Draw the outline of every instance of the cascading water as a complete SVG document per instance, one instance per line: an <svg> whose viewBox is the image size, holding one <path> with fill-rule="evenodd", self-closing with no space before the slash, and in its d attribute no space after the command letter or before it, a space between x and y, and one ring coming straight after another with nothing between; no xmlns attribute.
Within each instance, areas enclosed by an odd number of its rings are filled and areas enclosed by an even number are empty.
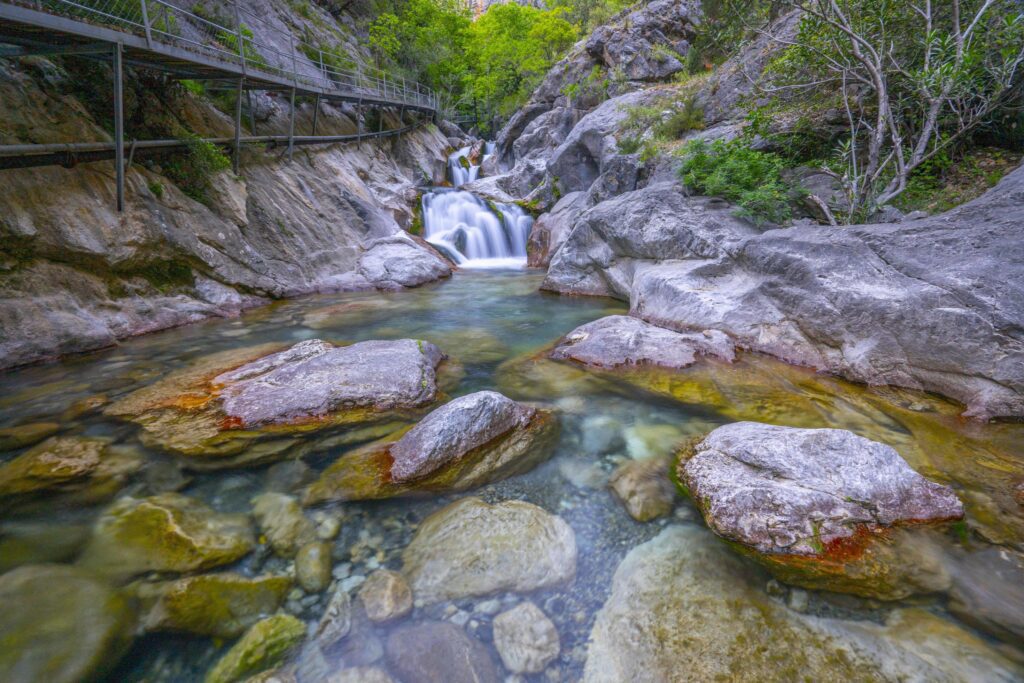
<svg viewBox="0 0 1024 683"><path fill-rule="evenodd" d="M462 267L523 267L526 260L526 242L534 220L517 205L485 201L470 192L456 189L439 188L424 194L422 201L424 237ZM479 173L480 165L464 165L463 158L468 158L470 147L463 147L449 157L449 169L453 185L457 188L476 179ZM484 160L493 153L494 143L485 143Z"/></svg>

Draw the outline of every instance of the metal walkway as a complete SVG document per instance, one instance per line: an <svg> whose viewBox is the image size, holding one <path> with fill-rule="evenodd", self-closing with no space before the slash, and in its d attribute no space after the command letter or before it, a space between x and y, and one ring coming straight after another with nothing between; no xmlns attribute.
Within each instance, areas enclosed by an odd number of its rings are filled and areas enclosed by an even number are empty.
<svg viewBox="0 0 1024 683"><path fill-rule="evenodd" d="M62 145L0 145L0 168L113 158L117 167L118 209L123 209L125 150L123 118L123 73L125 64L165 72L175 78L208 81L236 89L235 136L230 141L237 173L241 144L287 142L289 157L295 144L319 144L400 134L413 127L403 123L406 110L436 117L438 109L438 96L421 84L347 67L352 61L348 56L296 39L292 33L230 1L217 3L215 10L200 2L189 11L163 0L0 0L0 58L33 55L80 55L113 62L115 142ZM396 109L403 124L393 131L362 131L360 116L358 134L347 136L315 136L321 100L350 102L362 106ZM289 136L241 136L242 94L252 90L285 92L290 95ZM295 136L295 97L314 98L315 104L312 136ZM134 142L130 150L183 147L189 142L167 140ZM226 139L210 139L214 144L229 145Z"/></svg>

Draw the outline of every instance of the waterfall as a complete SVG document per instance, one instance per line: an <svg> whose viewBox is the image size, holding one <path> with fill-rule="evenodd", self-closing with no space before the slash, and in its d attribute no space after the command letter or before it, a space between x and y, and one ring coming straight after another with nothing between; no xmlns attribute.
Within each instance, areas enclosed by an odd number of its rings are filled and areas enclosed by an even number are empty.
<svg viewBox="0 0 1024 683"><path fill-rule="evenodd" d="M458 187L477 179L480 169L479 165L468 164L468 168L462 164L464 158L467 162L471 148L469 145L458 150L449 156L448 166L451 179L453 186Z"/></svg>
<svg viewBox="0 0 1024 683"><path fill-rule="evenodd" d="M462 267L521 267L525 265L527 239L534 219L515 204L488 203L470 192L440 188L423 195L422 202L424 237Z"/></svg>

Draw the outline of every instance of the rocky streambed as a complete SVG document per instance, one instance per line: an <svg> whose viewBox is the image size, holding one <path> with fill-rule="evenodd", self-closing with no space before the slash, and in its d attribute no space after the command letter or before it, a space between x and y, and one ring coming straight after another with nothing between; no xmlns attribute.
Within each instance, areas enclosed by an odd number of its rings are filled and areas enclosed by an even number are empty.
<svg viewBox="0 0 1024 683"><path fill-rule="evenodd" d="M415 290L317 295L131 340L116 348L0 375L0 595L9 615L0 625L0 679L15 681L580 681L787 680L1012 681L1024 677L1024 425L966 420L962 406L918 391L860 386L736 348L723 333L677 332L625 315L625 306L610 299L559 297L541 292L539 272L457 271L450 280Z"/></svg>

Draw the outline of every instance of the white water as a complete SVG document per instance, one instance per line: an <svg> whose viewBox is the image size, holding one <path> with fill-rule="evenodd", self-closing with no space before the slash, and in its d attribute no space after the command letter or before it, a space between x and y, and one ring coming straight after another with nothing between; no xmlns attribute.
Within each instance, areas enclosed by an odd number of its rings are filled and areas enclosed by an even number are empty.
<svg viewBox="0 0 1024 683"><path fill-rule="evenodd" d="M464 167L460 160L464 157L468 158L471 148L467 146L458 150L450 156L448 161L449 173L453 186L458 187L477 179L479 175L480 166L470 164L468 168Z"/></svg>
<svg viewBox="0 0 1024 683"><path fill-rule="evenodd" d="M534 220L516 204L491 203L499 212L497 215L485 201L467 191L439 189L424 195L422 200L424 236L428 241L442 249L462 267L523 267L526 259L526 241Z"/></svg>

